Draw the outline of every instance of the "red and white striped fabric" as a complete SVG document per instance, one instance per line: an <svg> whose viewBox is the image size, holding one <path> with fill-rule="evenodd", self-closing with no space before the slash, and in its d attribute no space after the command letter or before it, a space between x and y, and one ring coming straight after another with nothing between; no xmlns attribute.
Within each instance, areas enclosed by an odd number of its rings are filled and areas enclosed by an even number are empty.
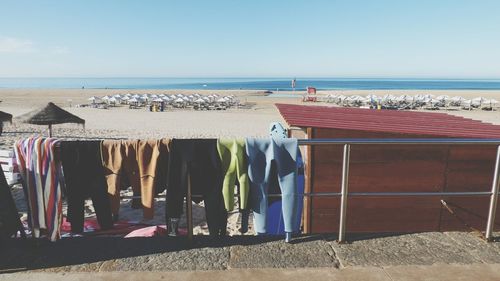
<svg viewBox="0 0 500 281"><path fill-rule="evenodd" d="M62 171L60 162L56 161L55 152L55 146L60 141L50 138L30 138L16 142L14 147L17 165L23 181L23 187L28 197L29 217L30 223L34 237L40 237L41 230L46 230L50 240L55 241L60 238L60 230L62 219Z"/></svg>

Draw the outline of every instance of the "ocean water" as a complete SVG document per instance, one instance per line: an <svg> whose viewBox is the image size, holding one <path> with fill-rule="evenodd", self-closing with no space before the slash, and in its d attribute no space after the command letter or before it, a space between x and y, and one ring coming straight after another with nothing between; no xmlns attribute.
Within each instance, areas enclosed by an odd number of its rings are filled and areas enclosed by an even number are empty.
<svg viewBox="0 0 500 281"><path fill-rule="evenodd" d="M280 78L0 78L0 88L45 88L78 89L82 88L95 89L191 89L231 90L239 89L246 90L278 90L283 91L292 90L291 83L292 78L288 79ZM310 86L323 90L449 90L500 90L500 80L460 80L456 79L444 80L410 79L359 79L297 78L295 90L303 90Z"/></svg>

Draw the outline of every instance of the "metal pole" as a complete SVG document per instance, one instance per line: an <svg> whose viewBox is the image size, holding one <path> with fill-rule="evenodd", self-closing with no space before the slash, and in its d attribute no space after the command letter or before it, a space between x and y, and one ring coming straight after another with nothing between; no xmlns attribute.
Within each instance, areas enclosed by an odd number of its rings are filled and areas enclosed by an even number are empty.
<svg viewBox="0 0 500 281"><path fill-rule="evenodd" d="M344 145L343 158L342 178L341 191L341 202L340 219L339 232L339 236L338 243L345 243L346 221L347 208L348 190L348 179L349 173L350 151L350 147L349 143Z"/></svg>
<svg viewBox="0 0 500 281"><path fill-rule="evenodd" d="M49 133L49 138L53 137L52 136L52 124L50 124L48 125Z"/></svg>
<svg viewBox="0 0 500 281"><path fill-rule="evenodd" d="M491 242L492 238L492 234L494 229L496 210L497 212L497 206L499 186L500 182L499 183L500 167L500 145L497 148L497 153L494 174L492 188L492 192L490 202L489 212L488 217L486 233L486 240Z"/></svg>
<svg viewBox="0 0 500 281"><path fill-rule="evenodd" d="M192 199L191 182L190 175L188 175L187 183L187 187L186 206L186 215L188 231L188 239L191 241L193 237L193 226L192 207Z"/></svg>

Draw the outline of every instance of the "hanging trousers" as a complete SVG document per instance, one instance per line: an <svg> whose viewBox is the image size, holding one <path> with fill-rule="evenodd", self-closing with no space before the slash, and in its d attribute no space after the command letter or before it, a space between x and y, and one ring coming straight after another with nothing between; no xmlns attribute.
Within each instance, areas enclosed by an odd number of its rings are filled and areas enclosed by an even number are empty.
<svg viewBox="0 0 500 281"><path fill-rule="evenodd" d="M83 232L84 216L84 205L85 199L91 197L99 225L103 229L107 229L111 228L113 224L109 199L107 193L107 186L101 161L101 141L65 141L61 143L61 154L68 206L68 219L71 223L71 230L74 234Z"/></svg>
<svg viewBox="0 0 500 281"><path fill-rule="evenodd" d="M234 192L236 180L238 181L240 189L239 197L241 209L246 209L248 200L249 188L250 188L248 176L248 168L245 149L245 139L218 139L217 146L222 166L222 172L224 176L222 190L226 211L232 211L234 207Z"/></svg>
<svg viewBox="0 0 500 281"><path fill-rule="evenodd" d="M222 173L220 159L218 155L216 139L174 139L172 142L170 164L169 179L167 189L166 200L167 204L166 213L167 222L172 218L180 218L183 208L183 202L186 195L189 176L191 184L192 195L202 195L205 204L206 216L210 234L211 236L226 235L227 215L222 194ZM193 201L198 202L202 200L194 197Z"/></svg>
<svg viewBox="0 0 500 281"><path fill-rule="evenodd" d="M256 139L248 138L246 141L246 151L248 156L250 187L250 193L255 222L255 229L257 233L266 233L266 225L268 201L267 197L273 177L277 177L279 186L282 194L282 210L284 222L284 228L286 232L293 232L293 223L296 219L296 208L298 200L297 193L297 176L298 174L296 162L298 153L298 144L297 139Z"/></svg>
<svg viewBox="0 0 500 281"><path fill-rule="evenodd" d="M160 192L165 189L156 185L166 182L164 179L168 170L168 161L163 161L168 158L170 143L170 139L162 139L160 140L136 140L114 141L103 141L102 162L105 168L105 174L107 182L109 195L111 200L112 212L114 215L118 215L120 204L120 189L122 182L122 177L126 177L131 185L135 195L140 195L145 219L151 219L155 216L153 207L155 194L157 190Z"/></svg>

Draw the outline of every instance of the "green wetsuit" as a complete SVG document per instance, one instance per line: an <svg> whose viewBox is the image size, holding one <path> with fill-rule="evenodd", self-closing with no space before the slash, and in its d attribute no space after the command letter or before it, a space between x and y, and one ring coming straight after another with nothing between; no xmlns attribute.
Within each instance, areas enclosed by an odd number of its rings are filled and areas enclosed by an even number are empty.
<svg viewBox="0 0 500 281"><path fill-rule="evenodd" d="M222 165L222 169L224 176L223 187L222 189L226 210L229 211L233 210L234 206L234 188L237 179L240 186L240 195L239 197L241 209L246 209L247 205L249 190L248 168L246 156L245 141L244 139L218 139L217 146Z"/></svg>

